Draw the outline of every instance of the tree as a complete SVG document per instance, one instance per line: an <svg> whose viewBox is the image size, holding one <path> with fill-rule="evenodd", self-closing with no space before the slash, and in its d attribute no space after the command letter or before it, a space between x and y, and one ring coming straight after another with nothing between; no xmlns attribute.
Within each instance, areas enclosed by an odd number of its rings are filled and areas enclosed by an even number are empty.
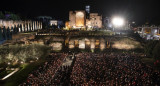
<svg viewBox="0 0 160 86"><path fill-rule="evenodd" d="M0 64L5 62L9 62L8 61L13 63L17 63L22 61L25 62L32 60L37 60L43 58L44 58L49 55L51 48L49 46L43 45L27 45L23 46L19 45L10 45L8 46L0 46Z"/></svg>
<svg viewBox="0 0 160 86"><path fill-rule="evenodd" d="M7 40L7 32L5 26L3 29L3 36L4 40Z"/></svg>
<svg viewBox="0 0 160 86"><path fill-rule="evenodd" d="M8 26L7 32L7 36L8 40L11 40L12 38L11 33L9 28Z"/></svg>
<svg viewBox="0 0 160 86"><path fill-rule="evenodd" d="M6 57L9 53L9 47L7 46L0 46L0 61L1 59L0 63L6 62L7 58Z"/></svg>
<svg viewBox="0 0 160 86"><path fill-rule="evenodd" d="M160 42L158 43L157 43L153 51L153 54L154 58L160 60L160 53L159 55L160 49Z"/></svg>
<svg viewBox="0 0 160 86"><path fill-rule="evenodd" d="M146 55L150 57L154 56L153 55L153 50L158 42L159 41L155 41L151 40L150 42L149 40L145 46L144 50Z"/></svg>
<svg viewBox="0 0 160 86"><path fill-rule="evenodd" d="M0 19L4 19L5 18L4 14L0 11Z"/></svg>
<svg viewBox="0 0 160 86"><path fill-rule="evenodd" d="M12 20L20 20L20 17L17 15L12 13L13 14L10 14L11 21Z"/></svg>
<svg viewBox="0 0 160 86"><path fill-rule="evenodd" d="M15 26L15 32L17 35L18 29L18 27Z"/></svg>
<svg viewBox="0 0 160 86"><path fill-rule="evenodd" d="M16 34L16 27L14 26L13 30L13 34Z"/></svg>
<svg viewBox="0 0 160 86"><path fill-rule="evenodd" d="M0 41L3 40L2 30L0 26Z"/></svg>
<svg viewBox="0 0 160 86"><path fill-rule="evenodd" d="M14 30L12 26L11 29L11 33L14 34Z"/></svg>
<svg viewBox="0 0 160 86"><path fill-rule="evenodd" d="M20 16L11 12L6 11L5 14L5 19L14 20L20 20Z"/></svg>

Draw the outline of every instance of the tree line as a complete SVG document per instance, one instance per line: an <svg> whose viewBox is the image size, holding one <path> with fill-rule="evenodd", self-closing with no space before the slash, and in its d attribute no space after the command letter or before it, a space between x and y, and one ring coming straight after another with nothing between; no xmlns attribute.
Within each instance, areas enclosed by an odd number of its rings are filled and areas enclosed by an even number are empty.
<svg viewBox="0 0 160 86"><path fill-rule="evenodd" d="M24 63L28 63L28 62L37 60L41 58L44 58L49 55L51 48L51 47L44 45L33 44L31 45L12 45L4 46L0 46L0 64L5 63L6 63L10 62L11 64L16 63L22 62Z"/></svg>
<svg viewBox="0 0 160 86"><path fill-rule="evenodd" d="M0 11L0 19L11 20L21 20L20 16L14 13L6 11L4 12Z"/></svg>

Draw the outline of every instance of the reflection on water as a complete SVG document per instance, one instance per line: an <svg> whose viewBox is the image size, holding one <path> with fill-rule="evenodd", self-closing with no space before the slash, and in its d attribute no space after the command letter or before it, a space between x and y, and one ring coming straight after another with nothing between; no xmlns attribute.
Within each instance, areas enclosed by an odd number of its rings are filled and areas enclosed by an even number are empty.
<svg viewBox="0 0 160 86"><path fill-rule="evenodd" d="M107 40L104 39L106 38L71 38L71 39L67 41L69 41L67 46L68 46L69 49L79 48L80 49L91 49L91 51L94 51L95 48L96 50L96 48L101 50L102 51L107 48L108 48L108 44ZM64 44L63 43L64 41L61 42L54 42L49 45L53 47L53 50L62 50L63 47L66 47L62 45ZM66 42L66 39L65 41Z"/></svg>

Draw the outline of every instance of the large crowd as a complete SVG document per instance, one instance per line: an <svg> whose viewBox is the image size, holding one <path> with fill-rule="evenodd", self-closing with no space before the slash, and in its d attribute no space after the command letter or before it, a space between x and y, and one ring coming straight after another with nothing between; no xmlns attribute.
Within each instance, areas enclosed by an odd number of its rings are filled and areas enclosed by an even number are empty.
<svg viewBox="0 0 160 86"><path fill-rule="evenodd" d="M26 83L25 81L22 85L21 83L21 86L27 86L25 85L34 86L43 86L41 85L45 86L44 85L48 86L52 85L53 81L52 83L52 80L54 77L56 73L61 66L63 62L63 61L67 55L68 54L60 53L55 54L57 53L52 53L49 58L51 59L43 64L45 65L40 66L37 70L34 71L30 74L29 75L26 81Z"/></svg>
<svg viewBox="0 0 160 86"><path fill-rule="evenodd" d="M62 66L63 61L67 55L68 54L59 53L61 54L51 54L53 55L51 56L55 58L48 62L47 62L42 66L37 69L30 74L29 75L26 81L21 85L24 86L28 85L39 86L51 86L49 85L56 86L61 86L65 85L74 86L160 86L160 72L155 70L151 67L143 63L140 59L138 55L130 54L111 54L101 53L97 54L93 53L80 53L75 55L75 61L73 65L74 66Z"/></svg>
<svg viewBox="0 0 160 86"><path fill-rule="evenodd" d="M70 76L69 76L71 71L71 67L69 66L61 66L57 72L55 76L52 80L52 85L64 86L69 84L69 80Z"/></svg>
<svg viewBox="0 0 160 86"><path fill-rule="evenodd" d="M72 72L70 76L70 82L72 86L80 85L81 86L89 86L87 85L96 86L94 85L103 86L144 86L159 86L160 84L160 73L149 66L144 64L139 58L139 57L135 55L125 54L101 54L85 53L81 53L77 55L75 64L74 65Z"/></svg>

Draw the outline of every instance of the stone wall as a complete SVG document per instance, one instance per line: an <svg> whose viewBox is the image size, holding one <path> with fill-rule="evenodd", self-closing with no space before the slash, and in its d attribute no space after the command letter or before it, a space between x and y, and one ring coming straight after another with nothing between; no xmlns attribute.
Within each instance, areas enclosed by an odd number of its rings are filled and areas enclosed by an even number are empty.
<svg viewBox="0 0 160 86"><path fill-rule="evenodd" d="M76 17L74 12L72 11L70 11L69 14L69 22L70 28L73 28L76 24Z"/></svg>
<svg viewBox="0 0 160 86"><path fill-rule="evenodd" d="M94 28L102 28L102 16L99 16L98 13L90 13L90 17L91 27Z"/></svg>

